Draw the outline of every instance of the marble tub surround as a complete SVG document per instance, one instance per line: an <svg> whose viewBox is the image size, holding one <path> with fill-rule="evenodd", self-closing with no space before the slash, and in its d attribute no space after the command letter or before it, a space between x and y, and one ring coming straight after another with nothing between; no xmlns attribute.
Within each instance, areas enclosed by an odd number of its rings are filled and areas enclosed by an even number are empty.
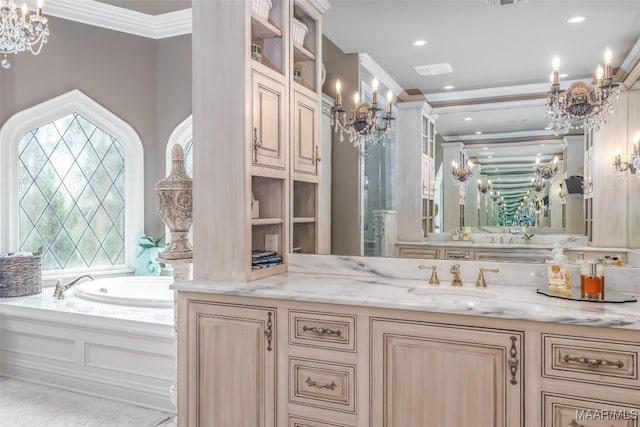
<svg viewBox="0 0 640 427"><path fill-rule="evenodd" d="M89 322L103 322L106 317L114 322L123 321L132 321L173 327L174 321L174 308L151 308L115 305L116 304L106 304L89 301L76 297L71 291L66 298L61 300L53 297L53 289L46 288L42 293L32 296L0 299L0 314L21 309L38 310L37 317L46 316L46 313L68 315L74 318L79 315L92 317L83 317L81 321L85 324Z"/></svg>

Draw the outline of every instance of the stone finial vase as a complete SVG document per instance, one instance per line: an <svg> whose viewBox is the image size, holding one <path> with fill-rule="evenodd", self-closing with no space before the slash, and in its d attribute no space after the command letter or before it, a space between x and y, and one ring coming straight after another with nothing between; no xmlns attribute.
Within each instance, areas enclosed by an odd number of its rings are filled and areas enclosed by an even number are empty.
<svg viewBox="0 0 640 427"><path fill-rule="evenodd" d="M190 259L193 255L193 249L188 238L188 232L192 224L192 208L193 204L192 193L192 179L187 175L184 162L184 150L178 143L172 149L172 169L170 175L156 183L157 213L169 228L171 233L171 240L169 246L158 257L164 260L173 260Z"/></svg>

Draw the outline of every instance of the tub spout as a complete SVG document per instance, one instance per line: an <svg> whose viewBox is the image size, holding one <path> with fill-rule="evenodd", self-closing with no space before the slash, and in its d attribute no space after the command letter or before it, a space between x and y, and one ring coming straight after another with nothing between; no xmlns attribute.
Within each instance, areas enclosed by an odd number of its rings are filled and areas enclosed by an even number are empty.
<svg viewBox="0 0 640 427"><path fill-rule="evenodd" d="M55 287L53 298L62 299L66 298L64 292L82 279L87 278L91 280L95 280L94 276L90 274L85 274L78 277L71 282L65 285L62 284L61 280L58 281Z"/></svg>

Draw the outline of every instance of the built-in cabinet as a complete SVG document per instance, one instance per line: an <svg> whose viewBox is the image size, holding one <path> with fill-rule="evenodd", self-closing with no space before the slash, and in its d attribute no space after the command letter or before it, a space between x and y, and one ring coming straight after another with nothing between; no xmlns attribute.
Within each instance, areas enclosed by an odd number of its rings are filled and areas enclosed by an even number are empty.
<svg viewBox="0 0 640 427"><path fill-rule="evenodd" d="M512 262L545 263L551 252L551 248L545 249L516 248L502 249L487 247L470 247L448 246L444 243L439 246L432 245L428 246L406 243L396 244L396 256L403 258L438 259L445 260L470 260L492 262Z"/></svg>
<svg viewBox="0 0 640 427"><path fill-rule="evenodd" d="M292 38L291 47L292 69L290 74L291 102L290 118L291 134L289 150L292 154L291 163L291 193L293 202L291 208L291 237L289 250L299 253L313 254L318 252L319 234L319 227L321 171L320 164L322 160L321 151L321 91L322 65L320 60L322 43L321 14L311 3L305 0L294 0L291 5L291 28ZM300 37L301 32L305 33L304 38Z"/></svg>
<svg viewBox="0 0 640 427"><path fill-rule="evenodd" d="M583 190L585 221L585 226L584 231L590 243L593 239L593 160L593 154L594 150L593 143L593 131L589 132L585 132L584 139L584 167Z"/></svg>
<svg viewBox="0 0 640 427"><path fill-rule="evenodd" d="M523 388L521 363L522 351L522 333L514 331L494 331L401 321L373 320L371 326L371 404L372 412L371 427L394 426L522 426L522 408Z"/></svg>
<svg viewBox="0 0 640 427"><path fill-rule="evenodd" d="M188 389L184 396L189 395L188 413L181 414L180 425L199 426L276 427L276 388L275 309L271 308L204 303L193 301L186 306L187 324L183 330L188 330L188 345L194 351L189 351L184 363L188 368L188 376L195 380L188 382Z"/></svg>
<svg viewBox="0 0 640 427"><path fill-rule="evenodd" d="M258 167L273 168L284 171L286 170L286 162L287 144L285 127L286 119L285 113L287 96L286 89L281 77L276 76L268 77L257 71L252 71L252 119L251 123L252 131L252 165Z"/></svg>
<svg viewBox="0 0 640 427"><path fill-rule="evenodd" d="M419 241L426 240L428 233L433 232L435 207L434 199L436 186L435 181L435 120L430 116L431 108L426 102L407 102L398 104L397 142L397 169L403 171L403 185L398 187L398 239L404 241Z"/></svg>
<svg viewBox="0 0 640 427"><path fill-rule="evenodd" d="M639 354L637 331L415 311L197 293L178 292L179 359L179 420L181 426L228 426L241 427L271 426L324 427L444 427L540 427L637 427L640 408Z"/></svg>

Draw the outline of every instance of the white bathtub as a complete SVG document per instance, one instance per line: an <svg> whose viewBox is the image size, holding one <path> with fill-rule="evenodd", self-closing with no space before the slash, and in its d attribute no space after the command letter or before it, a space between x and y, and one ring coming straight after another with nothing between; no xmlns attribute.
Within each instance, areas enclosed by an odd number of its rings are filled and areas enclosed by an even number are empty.
<svg viewBox="0 0 640 427"><path fill-rule="evenodd" d="M174 304L174 298L173 291L168 288L172 281L172 277L162 276L148 277L150 276L127 276L121 277L99 279L92 281L86 281L74 286L76 296L83 299L103 303L141 307L164 308L172 308Z"/></svg>

